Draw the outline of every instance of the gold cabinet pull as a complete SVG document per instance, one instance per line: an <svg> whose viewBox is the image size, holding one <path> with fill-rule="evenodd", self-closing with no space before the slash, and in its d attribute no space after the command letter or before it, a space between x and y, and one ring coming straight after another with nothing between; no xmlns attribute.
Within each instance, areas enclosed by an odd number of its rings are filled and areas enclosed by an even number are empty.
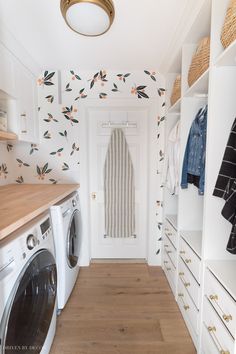
<svg viewBox="0 0 236 354"><path fill-rule="evenodd" d="M209 297L211 299L209 300L216 301L218 300L218 296L216 295L211 294Z"/></svg>
<svg viewBox="0 0 236 354"><path fill-rule="evenodd" d="M228 322L233 319L232 316L233 315L228 314L230 315L223 314L223 316L222 316L224 320L224 321Z"/></svg>
<svg viewBox="0 0 236 354"><path fill-rule="evenodd" d="M169 267L165 269L167 269L167 271L171 271L171 268Z"/></svg>
<svg viewBox="0 0 236 354"><path fill-rule="evenodd" d="M173 252L171 251L167 251L167 254L171 254Z"/></svg>
<svg viewBox="0 0 236 354"><path fill-rule="evenodd" d="M186 264L191 263L191 259L185 259L185 262L188 263Z"/></svg>
<svg viewBox="0 0 236 354"><path fill-rule="evenodd" d="M208 331L211 332L215 332L216 331L216 327L214 326L208 326Z"/></svg>
<svg viewBox="0 0 236 354"><path fill-rule="evenodd" d="M170 246L167 244L165 244L164 247L167 248Z"/></svg>
<svg viewBox="0 0 236 354"><path fill-rule="evenodd" d="M185 251L181 250L180 253L181 254L185 254Z"/></svg>
<svg viewBox="0 0 236 354"><path fill-rule="evenodd" d="M184 276L184 272L179 272L179 276Z"/></svg>
<svg viewBox="0 0 236 354"><path fill-rule="evenodd" d="M97 196L96 192L92 192L91 195L92 199L95 200Z"/></svg>
<svg viewBox="0 0 236 354"><path fill-rule="evenodd" d="M178 296L180 297L184 297L184 294L183 293L179 293Z"/></svg>
<svg viewBox="0 0 236 354"><path fill-rule="evenodd" d="M188 305L184 305L184 310L186 310L187 311L190 307Z"/></svg>
<svg viewBox="0 0 236 354"><path fill-rule="evenodd" d="M168 261L164 261L164 264L168 264Z"/></svg>
<svg viewBox="0 0 236 354"><path fill-rule="evenodd" d="M168 236L172 236L172 233L168 232L170 233L167 233Z"/></svg>

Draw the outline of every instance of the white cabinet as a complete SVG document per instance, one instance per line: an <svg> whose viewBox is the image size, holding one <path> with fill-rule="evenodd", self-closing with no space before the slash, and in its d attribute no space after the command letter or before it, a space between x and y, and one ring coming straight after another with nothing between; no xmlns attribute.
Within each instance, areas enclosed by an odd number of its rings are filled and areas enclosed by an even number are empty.
<svg viewBox="0 0 236 354"><path fill-rule="evenodd" d="M14 69L15 73L16 87L16 98L17 96L16 105L16 115L18 130L18 134L19 140L31 142L38 142L38 127L37 102L36 81L33 75L19 62L15 61Z"/></svg>
<svg viewBox="0 0 236 354"><path fill-rule="evenodd" d="M14 97L15 95L15 87L14 72L13 57L4 46L0 43L0 90L9 95L10 96Z"/></svg>
<svg viewBox="0 0 236 354"><path fill-rule="evenodd" d="M15 133L19 141L24 141L34 143L38 143L38 123L37 100L37 94L36 79L32 73L3 45L0 42L0 107L7 111L8 129L9 133ZM6 134L6 136L11 136L11 134ZM15 137L11 138L15 140Z"/></svg>

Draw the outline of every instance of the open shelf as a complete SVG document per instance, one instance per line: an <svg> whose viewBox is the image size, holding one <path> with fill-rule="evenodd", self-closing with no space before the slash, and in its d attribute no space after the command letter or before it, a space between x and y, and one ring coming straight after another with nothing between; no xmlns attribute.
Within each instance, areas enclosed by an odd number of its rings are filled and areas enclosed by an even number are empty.
<svg viewBox="0 0 236 354"><path fill-rule="evenodd" d="M17 135L15 133L3 131L0 131L0 139L1 141L16 140L18 139Z"/></svg>
<svg viewBox="0 0 236 354"><path fill-rule="evenodd" d="M204 97L208 95L208 91L209 73L209 67L198 79L193 85L189 87L189 89L185 92L184 97Z"/></svg>
<svg viewBox="0 0 236 354"><path fill-rule="evenodd" d="M179 98L168 110L167 114L180 114L181 98Z"/></svg>
<svg viewBox="0 0 236 354"><path fill-rule="evenodd" d="M202 231L196 231L189 230L185 231L180 231L180 234L181 236L195 252L199 257L200 258L202 258Z"/></svg>
<svg viewBox="0 0 236 354"><path fill-rule="evenodd" d="M166 218L177 231L177 215L171 214L173 215L168 214L170 215L166 215Z"/></svg>
<svg viewBox="0 0 236 354"><path fill-rule="evenodd" d="M218 57L216 60L215 65L220 66L235 66L236 64L236 40L230 44Z"/></svg>
<svg viewBox="0 0 236 354"><path fill-rule="evenodd" d="M206 260L206 265L215 276L222 284L229 293L235 298L236 298L236 284L235 280L236 266L236 261L232 260L208 260L207 262Z"/></svg>

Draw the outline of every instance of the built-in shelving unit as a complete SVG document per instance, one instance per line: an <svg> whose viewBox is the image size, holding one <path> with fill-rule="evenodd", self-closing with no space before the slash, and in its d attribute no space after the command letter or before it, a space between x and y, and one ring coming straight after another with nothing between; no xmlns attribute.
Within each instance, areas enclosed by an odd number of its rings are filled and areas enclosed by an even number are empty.
<svg viewBox="0 0 236 354"><path fill-rule="evenodd" d="M176 263L171 272L165 272L170 283L175 297L197 350L198 354L219 353L236 353L236 343L228 340L228 332L233 333L233 340L236 334L232 328L234 320L225 321L222 311L221 301L226 301L222 295L216 298L217 292L231 294L230 310L225 308L226 314L236 314L236 257L225 250L232 226L221 214L225 201L212 195L232 125L236 116L236 40L228 48L224 49L221 42L221 34L225 16L230 0L205 0L189 32L186 37L181 49L181 63L178 56L166 75L167 89L166 142L172 128L180 119L180 155L179 178L181 179L183 159L190 128L197 113L203 106L208 105L205 175L205 188L203 196L194 185L189 184L187 189L179 189L178 195L172 194L164 187L164 228L168 230L165 237L175 239L175 251ZM211 39L210 54L210 63L209 67L190 88L188 84L188 73L192 58L201 39L209 35ZM181 99L170 107L169 99L175 77L181 74ZM212 336L211 327L218 329ZM205 324L213 321L210 327Z"/></svg>
<svg viewBox="0 0 236 354"><path fill-rule="evenodd" d="M205 97L208 93L209 72L209 70L210 69L206 70L196 82L185 92L184 97Z"/></svg>
<svg viewBox="0 0 236 354"><path fill-rule="evenodd" d="M13 141L18 139L17 135L14 133L10 132L0 131L0 140L3 141L8 141L13 140Z"/></svg>

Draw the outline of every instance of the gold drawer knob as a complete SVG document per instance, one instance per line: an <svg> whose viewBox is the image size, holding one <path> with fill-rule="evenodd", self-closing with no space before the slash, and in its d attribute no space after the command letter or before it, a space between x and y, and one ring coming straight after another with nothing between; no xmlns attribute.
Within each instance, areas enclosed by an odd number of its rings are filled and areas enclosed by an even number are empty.
<svg viewBox="0 0 236 354"><path fill-rule="evenodd" d="M165 243L164 247L167 248L170 246L166 244Z"/></svg>
<svg viewBox="0 0 236 354"><path fill-rule="evenodd" d="M183 251L180 251L180 254L185 254L185 251L181 250Z"/></svg>
<svg viewBox="0 0 236 354"><path fill-rule="evenodd" d="M222 316L225 321L228 322L231 320L232 320L232 315L227 315L225 314Z"/></svg>
<svg viewBox="0 0 236 354"><path fill-rule="evenodd" d="M171 251L167 251L167 254L171 254L173 252Z"/></svg>
<svg viewBox="0 0 236 354"><path fill-rule="evenodd" d="M171 268L170 267L165 269L167 269L167 271L171 271Z"/></svg>
<svg viewBox="0 0 236 354"><path fill-rule="evenodd" d="M191 259L185 259L185 262L188 263L186 264L191 263Z"/></svg>
<svg viewBox="0 0 236 354"><path fill-rule="evenodd" d="M209 300L216 301L218 300L218 296L216 295L211 294L209 297L211 299Z"/></svg>
<svg viewBox="0 0 236 354"><path fill-rule="evenodd" d="M190 307L188 305L184 305L184 310L188 310Z"/></svg>
<svg viewBox="0 0 236 354"><path fill-rule="evenodd" d="M170 233L167 233L168 236L172 236L172 233L168 232Z"/></svg>
<svg viewBox="0 0 236 354"><path fill-rule="evenodd" d="M185 283L184 284L184 285L186 288L190 286L190 284L191 283L187 282Z"/></svg>
<svg viewBox="0 0 236 354"><path fill-rule="evenodd" d="M183 293L179 293L178 295L179 297L183 297L185 295Z"/></svg>
<svg viewBox="0 0 236 354"><path fill-rule="evenodd" d="M168 264L168 261L164 261L164 264Z"/></svg>
<svg viewBox="0 0 236 354"><path fill-rule="evenodd" d="M215 332L216 331L216 327L214 326L208 326L208 331L211 332Z"/></svg>

